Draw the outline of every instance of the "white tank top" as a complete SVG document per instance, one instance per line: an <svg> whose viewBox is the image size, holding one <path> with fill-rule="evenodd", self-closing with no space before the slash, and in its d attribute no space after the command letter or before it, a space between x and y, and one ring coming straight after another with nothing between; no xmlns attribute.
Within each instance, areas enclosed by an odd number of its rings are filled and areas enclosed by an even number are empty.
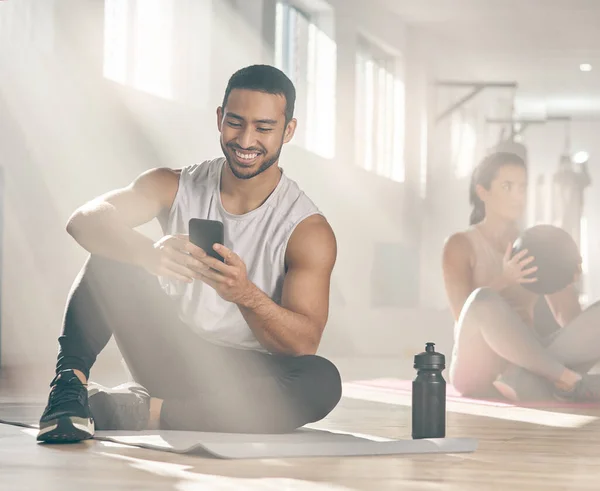
<svg viewBox="0 0 600 491"><path fill-rule="evenodd" d="M315 214L322 214L311 200L302 192L297 184L283 173L276 188L260 207L242 215L235 215L226 211L222 205L220 188L224 157L183 168L179 180L179 188L169 214L167 222L163 226L166 235L187 234L190 217L222 221L224 225L224 245L235 252L246 264L249 279L275 302L280 305L285 271L285 255L288 241L296 226L306 218ZM236 304L223 300L213 288L197 280L190 284L166 278L159 278L162 287L178 304L180 318L203 338L216 344L238 348L265 351L252 332Z"/></svg>

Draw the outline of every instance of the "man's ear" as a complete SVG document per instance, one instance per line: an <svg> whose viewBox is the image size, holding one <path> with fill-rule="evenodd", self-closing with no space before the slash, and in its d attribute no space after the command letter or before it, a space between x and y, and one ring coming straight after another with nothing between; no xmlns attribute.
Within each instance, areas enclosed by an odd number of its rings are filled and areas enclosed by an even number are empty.
<svg viewBox="0 0 600 491"><path fill-rule="evenodd" d="M223 109L220 105L217 109L217 124L218 130L220 133L222 129L223 113Z"/></svg>
<svg viewBox="0 0 600 491"><path fill-rule="evenodd" d="M282 142L287 143L292 140L293 137L295 133L297 125L297 121L294 117L286 126L286 128L284 132L284 138Z"/></svg>
<svg viewBox="0 0 600 491"><path fill-rule="evenodd" d="M580 263L574 275L572 284L574 284L578 282L582 275L583 274L582 263Z"/></svg>

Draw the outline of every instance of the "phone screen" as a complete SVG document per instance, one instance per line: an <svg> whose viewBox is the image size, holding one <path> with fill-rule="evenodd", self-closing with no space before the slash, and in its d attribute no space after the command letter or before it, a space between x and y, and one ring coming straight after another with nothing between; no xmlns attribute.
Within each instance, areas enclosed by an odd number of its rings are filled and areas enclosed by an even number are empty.
<svg viewBox="0 0 600 491"><path fill-rule="evenodd" d="M204 219L192 218L189 222L189 237L191 243L201 248L210 256L223 262L224 262L224 258L217 253L213 248L213 244L224 244L224 226L222 222L214 220L208 220Z"/></svg>

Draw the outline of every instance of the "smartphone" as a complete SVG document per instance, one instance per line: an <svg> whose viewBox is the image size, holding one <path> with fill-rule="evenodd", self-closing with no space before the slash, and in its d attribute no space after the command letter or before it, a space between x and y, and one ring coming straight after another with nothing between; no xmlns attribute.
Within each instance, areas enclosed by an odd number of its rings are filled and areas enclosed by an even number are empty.
<svg viewBox="0 0 600 491"><path fill-rule="evenodd" d="M195 218L189 220L189 238L191 243L201 248L210 256L223 262L224 262L224 258L213 249L213 244L224 244L224 227L223 223L219 221Z"/></svg>

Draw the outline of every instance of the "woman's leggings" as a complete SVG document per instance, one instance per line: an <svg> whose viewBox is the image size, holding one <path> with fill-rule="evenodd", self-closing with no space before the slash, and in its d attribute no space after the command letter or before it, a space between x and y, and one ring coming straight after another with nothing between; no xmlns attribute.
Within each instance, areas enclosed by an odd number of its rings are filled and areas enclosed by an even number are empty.
<svg viewBox="0 0 600 491"><path fill-rule="evenodd" d="M464 395L480 395L489 393L494 380L510 364L521 367L552 382L557 381L566 368L583 373L589 371L600 358L600 302L595 303L583 312L566 326L558 331L547 346L507 303L499 294L488 288L474 290L466 302L456 327L454 352L450 372L450 380L458 391Z"/></svg>

